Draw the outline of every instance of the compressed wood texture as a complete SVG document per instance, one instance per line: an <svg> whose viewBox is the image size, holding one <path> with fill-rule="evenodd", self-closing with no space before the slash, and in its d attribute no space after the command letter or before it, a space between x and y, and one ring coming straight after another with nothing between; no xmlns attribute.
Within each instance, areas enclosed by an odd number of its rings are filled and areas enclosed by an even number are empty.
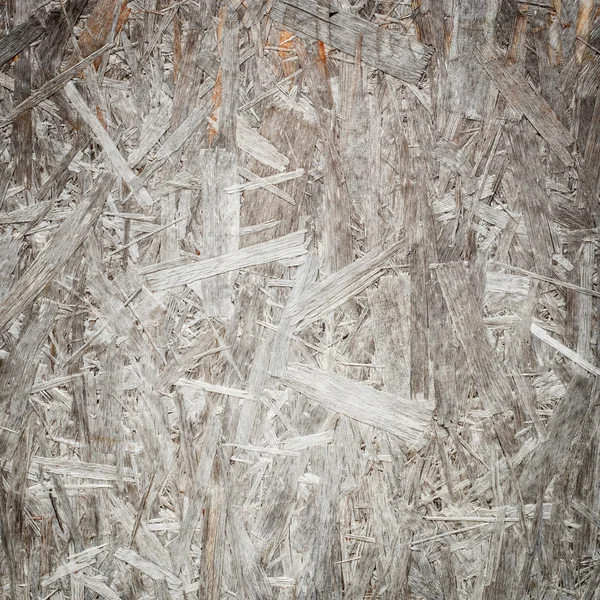
<svg viewBox="0 0 600 600"><path fill-rule="evenodd" d="M358 42L362 45L362 58L364 62L409 83L418 83L432 53L431 49L417 42L414 38L381 28L341 8L322 0L276 0L273 4L271 15L274 21L281 23L288 29L294 32L328 44L341 51L353 53Z"/></svg>
<svg viewBox="0 0 600 600"><path fill-rule="evenodd" d="M4 65L22 51L28 48L30 44L38 39L44 32L44 28L42 24L35 15L31 15L28 20L13 28L0 40L0 66Z"/></svg>
<svg viewBox="0 0 600 600"><path fill-rule="evenodd" d="M0 3L0 593L2 599L111 600L244 600L598 600L600 585L600 359L598 266L600 169L600 13L594 0L516 2L505 0L405 1L287 0L249 2L166 0L15 0Z"/></svg>

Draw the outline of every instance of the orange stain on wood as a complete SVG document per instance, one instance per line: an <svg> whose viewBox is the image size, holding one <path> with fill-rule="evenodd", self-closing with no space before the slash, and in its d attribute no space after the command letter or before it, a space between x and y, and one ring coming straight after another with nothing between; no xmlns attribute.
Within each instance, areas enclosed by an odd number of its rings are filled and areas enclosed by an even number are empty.
<svg viewBox="0 0 600 600"><path fill-rule="evenodd" d="M585 43L589 43L592 28L595 5L594 0L580 0L578 8L576 31L576 37L579 38L576 42L575 53L575 57L578 63L582 63L587 52L587 48Z"/></svg>
<svg viewBox="0 0 600 600"><path fill-rule="evenodd" d="M319 59L325 62L327 58L327 54L324 42L323 42L319 40L317 43L318 53Z"/></svg>
<svg viewBox="0 0 600 600"><path fill-rule="evenodd" d="M319 40L317 43L317 66L322 72L326 78L329 78L328 70L327 57L327 52L325 44Z"/></svg>
<svg viewBox="0 0 600 600"><path fill-rule="evenodd" d="M296 69L293 62L283 62L284 60L293 56L292 50L294 49L293 40L295 35L291 32L286 30L282 30L279 37L279 49L278 54L282 61L283 71L285 77L291 75Z"/></svg>
<svg viewBox="0 0 600 600"><path fill-rule="evenodd" d="M111 30L116 7L119 0L99 0L89 18L83 31L80 36L78 41L81 52L84 58L107 43ZM126 2L123 2L118 19L116 33L120 31L129 17L131 11ZM101 63L101 58L94 63L97 69Z"/></svg>
<svg viewBox="0 0 600 600"><path fill-rule="evenodd" d="M424 43L423 42L425 38L423 27L420 19L416 18L415 21L415 36L418 42ZM418 15L420 12L422 0L411 0L411 8L414 15Z"/></svg>
<svg viewBox="0 0 600 600"><path fill-rule="evenodd" d="M174 85L177 82L182 60L182 49L181 30L181 26L178 14L176 14L174 18L174 22L173 57L173 73Z"/></svg>
<svg viewBox="0 0 600 600"><path fill-rule="evenodd" d="M507 57L507 64L513 64L517 62L522 44L525 40L527 32L528 14L529 5L520 5L514 27L513 34L508 50Z"/></svg>
<svg viewBox="0 0 600 600"><path fill-rule="evenodd" d="M222 71L220 67L215 82L214 90L212 94L213 110L211 117L216 121L218 121L216 114L222 102ZM219 52L221 54L221 47L226 15L226 9L222 8L219 14L219 22L217 28L217 40ZM218 132L209 124L208 137L210 143L212 143Z"/></svg>
<svg viewBox="0 0 600 600"><path fill-rule="evenodd" d="M107 123L102 111L100 107L96 105L96 114L98 119L104 128L105 129L107 129Z"/></svg>
<svg viewBox="0 0 600 600"><path fill-rule="evenodd" d="M219 68L212 96L213 107L213 111L211 115L212 119L218 122L217 112L221 104L222 98L222 72ZM213 126L209 123L208 128L209 126L208 134L209 142L212 143L217 133Z"/></svg>
<svg viewBox="0 0 600 600"><path fill-rule="evenodd" d="M217 40L219 55L221 52L221 47L226 16L226 9L222 8L219 13L219 22L217 28Z"/></svg>

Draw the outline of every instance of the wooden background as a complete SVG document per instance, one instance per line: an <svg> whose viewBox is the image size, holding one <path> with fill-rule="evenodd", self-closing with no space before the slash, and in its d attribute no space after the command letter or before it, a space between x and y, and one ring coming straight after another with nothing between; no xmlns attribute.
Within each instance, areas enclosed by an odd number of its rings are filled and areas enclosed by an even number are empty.
<svg viewBox="0 0 600 600"><path fill-rule="evenodd" d="M600 158L600 6L593 0L62 0L3 0L0 9L0 597L13 599L390 600L560 600L600 598L600 412L597 266Z"/></svg>

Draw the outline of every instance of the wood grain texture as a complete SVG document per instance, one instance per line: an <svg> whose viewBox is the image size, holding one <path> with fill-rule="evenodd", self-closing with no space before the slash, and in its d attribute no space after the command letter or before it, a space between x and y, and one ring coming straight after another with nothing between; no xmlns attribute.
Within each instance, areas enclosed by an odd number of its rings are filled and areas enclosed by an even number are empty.
<svg viewBox="0 0 600 600"><path fill-rule="evenodd" d="M600 14L593 0L517 2L506 0L414 1L278 0L256 2L153 0L10 0L0 10L0 598L47 600L227 600L597 600L600 577L599 243L600 141Z"/></svg>
<svg viewBox="0 0 600 600"><path fill-rule="evenodd" d="M381 69L391 75L409 83L417 83L424 71L431 53L430 49L409 37L377 28L375 25L348 12L335 7L321 0L305 0L295 1L277 0L271 10L271 17L291 31L323 42L347 53L353 54L359 39L362 45L362 57L366 64Z"/></svg>
<svg viewBox="0 0 600 600"><path fill-rule="evenodd" d="M39 39L45 30L43 25L36 15L31 15L28 19L22 22L12 29L4 36L0 40L0 66L4 65L32 43Z"/></svg>

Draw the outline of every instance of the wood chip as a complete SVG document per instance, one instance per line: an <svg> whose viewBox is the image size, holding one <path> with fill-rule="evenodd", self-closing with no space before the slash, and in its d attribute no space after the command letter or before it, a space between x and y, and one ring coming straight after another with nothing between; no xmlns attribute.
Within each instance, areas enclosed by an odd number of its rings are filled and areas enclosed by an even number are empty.
<svg viewBox="0 0 600 600"><path fill-rule="evenodd" d="M0 13L0 596L17 600L185 600L190 598L268 600L527 600L599 599L600 305L598 283L600 248L600 13L594 0L477 1L221 0L10 0Z"/></svg>
<svg viewBox="0 0 600 600"><path fill-rule="evenodd" d="M240 269L282 260L295 258L306 254L304 243L306 231L302 230L283 237L235 251L225 255L194 262L184 266L171 267L159 264L143 271L152 290L159 290L194 283L198 281Z"/></svg>
<svg viewBox="0 0 600 600"><path fill-rule="evenodd" d="M506 65L497 49L488 44L475 49L476 56L496 86L513 108L522 112L545 140L567 168L574 162L568 149L575 140L572 135L559 120L555 113L542 96L533 89L525 78L514 65Z"/></svg>
<svg viewBox="0 0 600 600"><path fill-rule="evenodd" d="M432 52L429 48L396 32L379 29L375 25L344 10L331 8L327 3L320 0L276 0L271 10L271 18L284 25L287 29L323 42L352 55L360 38L363 46L363 61L371 66L378 68L407 83L418 84Z"/></svg>
<svg viewBox="0 0 600 600"><path fill-rule="evenodd" d="M31 15L28 20L15 27L6 35L0 39L0 66L4 65L28 46L35 41L44 33L45 29L36 15Z"/></svg>
<svg viewBox="0 0 600 600"><path fill-rule="evenodd" d="M332 373L323 372L306 366L294 364L287 369L283 379L286 383L312 400L320 403L329 409L361 422L394 434L407 443L414 443L420 438L431 415L431 409L416 405L408 401L374 389Z"/></svg>

